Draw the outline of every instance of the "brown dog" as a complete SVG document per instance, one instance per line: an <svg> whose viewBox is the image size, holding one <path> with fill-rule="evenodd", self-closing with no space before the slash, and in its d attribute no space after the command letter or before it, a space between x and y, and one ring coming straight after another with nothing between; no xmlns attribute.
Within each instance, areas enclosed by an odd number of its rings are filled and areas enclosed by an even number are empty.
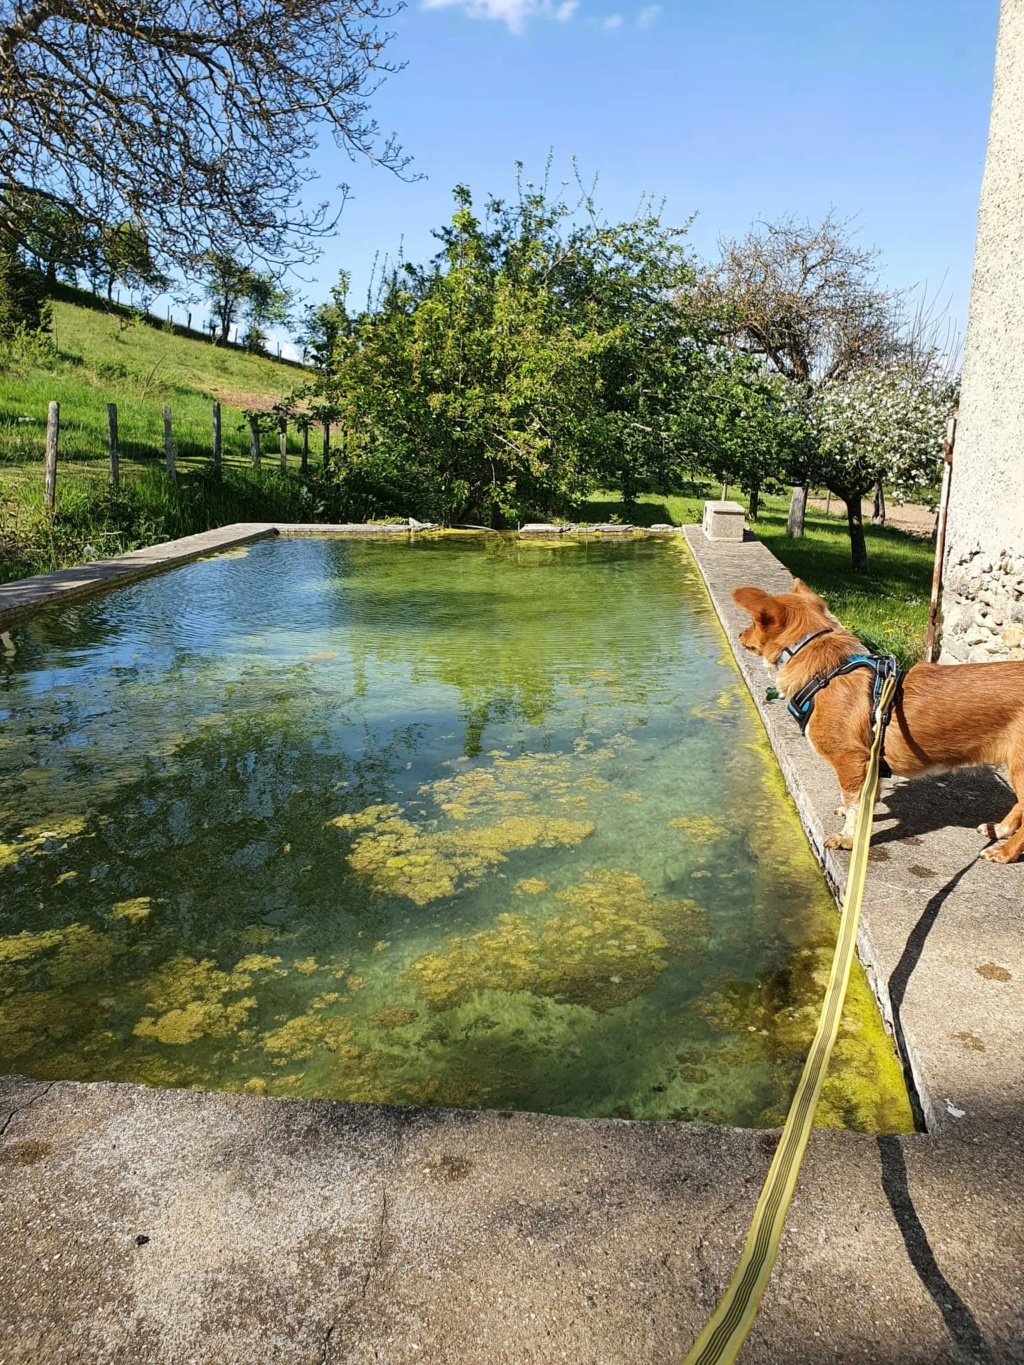
<svg viewBox="0 0 1024 1365"><path fill-rule="evenodd" d="M979 832L1002 842L985 849L985 856L996 863L1011 863L1024 856L1024 662L997 662L982 664L942 665L920 664L912 668L902 681L885 739L884 758L895 775L910 777L966 766L1005 764L1018 802L1001 823L979 825ZM776 667L784 651L819 631L782 663L776 681L782 695L792 697L816 675L829 671L854 655L867 652L860 640L832 618L823 599L796 578L791 592L774 596L752 586L735 590L734 601L754 618L751 626L740 634L740 642ZM806 734L814 750L833 765L839 781L847 819L842 833L825 839L828 847L850 848L859 793L865 777L871 741L871 671L859 669L833 679L816 695Z"/></svg>

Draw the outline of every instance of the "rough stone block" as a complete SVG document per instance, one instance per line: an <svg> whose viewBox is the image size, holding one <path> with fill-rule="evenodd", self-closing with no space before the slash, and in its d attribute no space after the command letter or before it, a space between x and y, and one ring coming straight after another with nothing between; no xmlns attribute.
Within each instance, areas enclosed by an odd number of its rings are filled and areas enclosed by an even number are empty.
<svg viewBox="0 0 1024 1365"><path fill-rule="evenodd" d="M710 540L742 541L744 536L744 513L741 504L731 501L709 501L704 504L702 527L705 536Z"/></svg>

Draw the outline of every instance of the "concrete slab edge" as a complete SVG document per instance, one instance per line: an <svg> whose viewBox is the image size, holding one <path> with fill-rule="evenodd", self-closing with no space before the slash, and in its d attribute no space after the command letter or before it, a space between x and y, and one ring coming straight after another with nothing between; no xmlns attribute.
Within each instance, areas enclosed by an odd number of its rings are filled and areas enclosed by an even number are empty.
<svg viewBox="0 0 1024 1365"><path fill-rule="evenodd" d="M79 566L0 584L0 626L4 626L46 607L73 602L111 590L206 556L277 535L277 527L268 523L236 523L214 530L200 533Z"/></svg>
<svg viewBox="0 0 1024 1365"><path fill-rule="evenodd" d="M747 620L731 601L731 588L715 572L709 552L719 545L708 540L700 526L683 527L683 535L718 616L731 651L763 725L812 850L822 869L836 902L840 906L846 883L846 857L825 848L825 813L807 785L808 768L816 761L800 736L800 750L794 754L794 727L784 705L766 701L767 672L759 657L744 652L738 644L737 617ZM938 1097L928 1093L913 1037L903 1028L901 1048L895 1034L893 1012L885 970L874 948L871 931L871 902L866 894L856 948L879 1006L885 1027L898 1046L913 1104L924 1128L931 1135L944 1126L944 1109ZM750 568L749 584L774 592L789 590L794 575L760 542L745 541L743 546L729 546L737 550L756 543L758 553Z"/></svg>

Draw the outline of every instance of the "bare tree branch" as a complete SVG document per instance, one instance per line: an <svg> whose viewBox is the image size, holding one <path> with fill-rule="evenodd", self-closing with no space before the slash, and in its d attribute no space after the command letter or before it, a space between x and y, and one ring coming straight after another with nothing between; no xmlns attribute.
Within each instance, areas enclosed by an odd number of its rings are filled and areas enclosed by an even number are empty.
<svg viewBox="0 0 1024 1365"><path fill-rule="evenodd" d="M0 0L0 188L16 195L40 195L73 211L87 229L131 221L146 233L156 260L188 269L210 248L272 265L313 259L316 239L331 230L336 217L325 202L309 208L302 201L314 176L308 158L324 134L352 158L364 157L401 173L409 166L394 138L384 138L369 113L369 102L384 76L398 69L383 56L392 35L382 28L403 6L386 0L34 0Z"/></svg>

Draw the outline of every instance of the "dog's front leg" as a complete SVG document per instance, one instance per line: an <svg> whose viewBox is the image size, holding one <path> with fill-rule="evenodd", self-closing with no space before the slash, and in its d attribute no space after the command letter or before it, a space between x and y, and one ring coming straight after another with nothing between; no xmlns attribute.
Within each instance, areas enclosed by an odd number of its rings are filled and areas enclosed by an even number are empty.
<svg viewBox="0 0 1024 1365"><path fill-rule="evenodd" d="M860 800L860 795L867 769L868 756L861 751L856 751L832 760L839 780L845 814L845 822L841 833L829 835L825 840L825 847L829 849L839 848L852 849L854 831Z"/></svg>

